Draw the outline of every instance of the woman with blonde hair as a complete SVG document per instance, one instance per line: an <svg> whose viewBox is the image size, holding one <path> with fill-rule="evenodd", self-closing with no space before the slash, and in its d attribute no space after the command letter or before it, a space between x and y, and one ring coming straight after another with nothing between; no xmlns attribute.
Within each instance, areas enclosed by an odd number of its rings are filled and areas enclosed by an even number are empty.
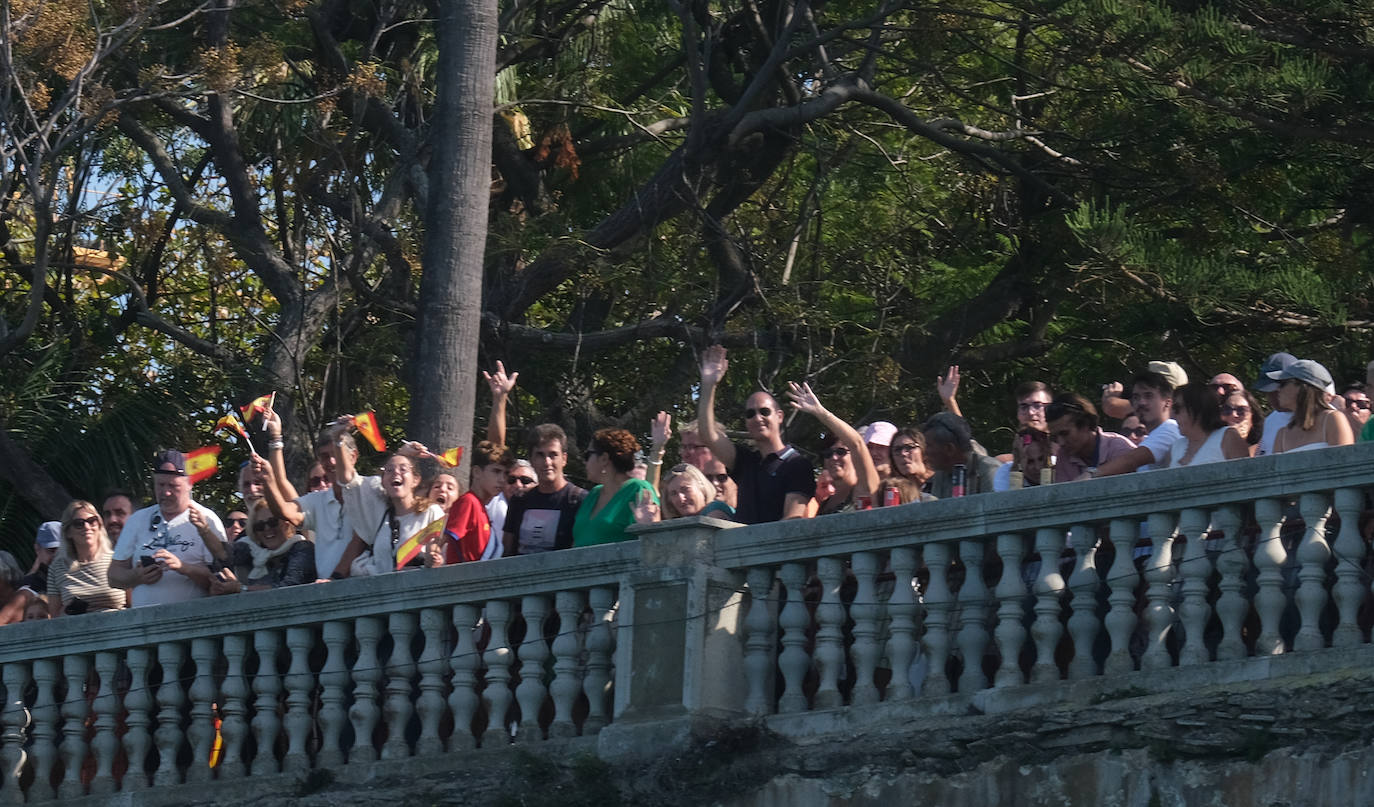
<svg viewBox="0 0 1374 807"><path fill-rule="evenodd" d="M217 581L212 582L212 593L221 594L263 590L315 582L314 546L297 533L290 522L273 514L265 499L257 499L248 506L248 537L231 544L229 566L217 574Z"/></svg>
<svg viewBox="0 0 1374 807"><path fill-rule="evenodd" d="M75 500L64 509L60 521L62 527L60 544L48 571L48 589L53 617L122 609L127 606L127 592L110 586L107 575L112 555L112 546L100 515L94 504L83 500Z"/></svg>
<svg viewBox="0 0 1374 807"><path fill-rule="evenodd" d="M702 515L709 515L728 519L733 512L726 503L716 499L717 489L701 470L685 462L671 467L663 476L660 483L661 512L648 493L642 490L635 506L635 518L638 523L649 523L683 517Z"/></svg>

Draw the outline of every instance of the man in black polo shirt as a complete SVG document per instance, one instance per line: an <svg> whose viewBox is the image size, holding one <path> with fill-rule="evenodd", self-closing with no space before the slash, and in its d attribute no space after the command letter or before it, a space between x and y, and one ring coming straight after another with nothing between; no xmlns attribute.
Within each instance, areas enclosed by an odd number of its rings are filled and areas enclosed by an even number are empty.
<svg viewBox="0 0 1374 807"><path fill-rule="evenodd" d="M814 493L815 486L811 462L782 440L783 412L775 399L765 391L756 392L748 398L744 414L752 446L737 445L716 428L714 409L715 390L728 368L725 348L716 344L705 351L701 367L701 393L698 416L698 433L705 443L707 434L716 436L709 443L711 450L724 464L739 488L736 520L750 524L805 517L807 505Z"/></svg>

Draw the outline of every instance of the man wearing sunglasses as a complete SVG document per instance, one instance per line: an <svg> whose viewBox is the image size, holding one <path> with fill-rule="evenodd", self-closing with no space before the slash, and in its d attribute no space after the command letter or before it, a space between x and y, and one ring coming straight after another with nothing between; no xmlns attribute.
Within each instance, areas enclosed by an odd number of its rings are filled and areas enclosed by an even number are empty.
<svg viewBox="0 0 1374 807"><path fill-rule="evenodd" d="M713 345L703 353L697 433L705 443L708 435L715 436L708 443L712 452L722 463L739 488L735 520L750 524L805 517L808 504L814 494L815 485L812 465L806 457L782 440L783 413L775 398L765 391L758 391L749 396L744 409L745 423L751 445L738 445L717 429L714 408L716 388L729 368L726 352L722 346Z"/></svg>
<svg viewBox="0 0 1374 807"><path fill-rule="evenodd" d="M222 523L216 514L193 501L191 496L192 484L185 470L185 455L176 449L159 452L154 461L153 480L156 503L129 515L114 549L108 575L112 587L130 590L130 604L134 607L184 601L207 596L211 581L211 565L215 559L226 555L223 543L226 537Z"/></svg>
<svg viewBox="0 0 1374 807"><path fill-rule="evenodd" d="M1361 382L1350 382L1340 392L1340 397L1344 403L1344 413L1350 423L1353 434L1359 435L1370 420L1371 408L1371 402L1366 390L1366 385Z"/></svg>

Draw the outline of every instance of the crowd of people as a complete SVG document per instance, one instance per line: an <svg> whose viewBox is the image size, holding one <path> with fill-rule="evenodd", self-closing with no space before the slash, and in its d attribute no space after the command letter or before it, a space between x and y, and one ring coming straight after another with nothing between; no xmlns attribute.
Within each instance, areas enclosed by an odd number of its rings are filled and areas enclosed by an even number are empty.
<svg viewBox="0 0 1374 807"><path fill-rule="evenodd" d="M716 418L716 391L729 370L726 349L714 345L702 354L698 418L678 426L680 463L662 468L673 433L672 419L662 411L653 420L647 449L625 428L600 428L581 452L589 490L564 475L572 445L558 424L530 427L519 459L506 444L506 405L519 377L498 363L495 374L484 374L493 396L486 438L472 448L469 478L460 479L422 444L405 441L373 477L360 474L352 417L340 417L317 441L303 489L295 488L285 469L281 421L269 408L261 414L267 450L239 468L238 486L243 506L223 518L195 500L184 453L160 451L151 464L155 502L140 509L127 491L109 491L99 503L77 499L37 531L34 565L25 572L10 553L0 552L0 624L98 612L530 554L630 540L632 524L703 515L753 524L1259 456L1374 440L1366 380L1338 386L1322 363L1281 353L1267 357L1249 388L1230 372L1193 382L1176 362L1152 361L1126 384L1103 384L1098 401L1035 380L1017 387L1013 444L995 455L976 440L959 404L960 368L952 367L936 384L944 409L909 428L881 421L855 427L826 408L809 384L789 384L786 406L818 421L827 436L817 470L808 454L785 441L785 406L766 390L749 395L741 412L746 440L734 441Z"/></svg>

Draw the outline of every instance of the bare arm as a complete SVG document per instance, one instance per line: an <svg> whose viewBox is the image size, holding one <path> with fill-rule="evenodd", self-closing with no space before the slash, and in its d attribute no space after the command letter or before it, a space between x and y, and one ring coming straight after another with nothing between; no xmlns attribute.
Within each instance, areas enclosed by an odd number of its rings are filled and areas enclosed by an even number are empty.
<svg viewBox="0 0 1374 807"><path fill-rule="evenodd" d="M1132 414L1133 408L1129 400L1124 395L1124 386L1117 381L1102 385L1101 407L1102 413L1116 419L1122 419Z"/></svg>
<svg viewBox="0 0 1374 807"><path fill-rule="evenodd" d="M498 446L506 446L506 411L508 399L516 384L518 372L507 375L502 362L497 360L495 374L489 374L484 371L483 376L490 386L492 397L492 405L487 430L487 440Z"/></svg>
<svg viewBox="0 0 1374 807"><path fill-rule="evenodd" d="M1140 446L1125 454L1119 456L1099 466L1096 476L1101 477L1129 473L1133 472L1143 465L1149 464L1155 461L1153 454L1148 447Z"/></svg>
<svg viewBox="0 0 1374 807"><path fill-rule="evenodd" d="M951 365L945 375L937 379L937 391L946 410L959 417L963 417L961 410L957 401L957 394L960 382L960 374L958 365Z"/></svg>
<svg viewBox="0 0 1374 807"><path fill-rule="evenodd" d="M1223 438L1221 449L1224 457L1229 460L1250 457L1250 446L1235 429L1227 428Z"/></svg>
<svg viewBox="0 0 1374 807"><path fill-rule="evenodd" d="M188 512L188 519L196 529L203 543L214 558L221 562L225 561L228 555L226 547L212 528L204 510L200 506L192 504Z"/></svg>
<svg viewBox="0 0 1374 807"><path fill-rule="evenodd" d="M122 560L112 560L107 573L108 581L112 587L121 589L130 590L139 585L156 583L161 577L163 573L162 567L156 564L149 566L133 566L132 558Z"/></svg>
<svg viewBox="0 0 1374 807"><path fill-rule="evenodd" d="M647 458L646 480L654 489L658 487L661 475L662 462L667 442L671 436L671 415L661 410L651 423L651 443Z"/></svg>
<svg viewBox="0 0 1374 807"><path fill-rule="evenodd" d="M254 457L250 462L255 472L262 476L264 482L265 498L271 511L277 516L285 519L295 527L300 527L304 520L305 515L296 500L298 496L287 499L283 494L282 489L277 483L277 474L276 467L280 461L269 462L260 457Z"/></svg>
<svg viewBox="0 0 1374 807"><path fill-rule="evenodd" d="M704 351L701 370L700 398L698 412L698 437L710 447L715 457L723 463L728 471L733 469L736 457L735 446L722 431L717 429L714 411L715 395L716 387L729 367L725 348L719 345L713 345Z"/></svg>
<svg viewBox="0 0 1374 807"><path fill-rule="evenodd" d="M299 498L299 494L291 483L284 464L280 418L270 409L263 414L265 428L269 436L267 457L271 467L272 474L259 471L267 481L265 485L268 492L269 505L277 516L283 516L276 508L271 506L270 501L274 485L279 500L293 502Z"/></svg>
<svg viewBox="0 0 1374 807"><path fill-rule="evenodd" d="M804 518L808 518L808 506L811 500L802 494L798 493L788 493L785 498L782 516L783 520Z"/></svg>
<svg viewBox="0 0 1374 807"><path fill-rule="evenodd" d="M861 435L854 428L824 407L806 382L800 385L789 381L788 395L794 408L818 419L848 449L858 477L855 491L858 496L872 496L880 482L878 473Z"/></svg>
<svg viewBox="0 0 1374 807"><path fill-rule="evenodd" d="M346 451L340 443L340 438L351 429L351 421L338 423L331 429L330 450L336 458L336 472L335 477L337 485L346 485L352 481L355 475L355 459L351 454L352 452Z"/></svg>

